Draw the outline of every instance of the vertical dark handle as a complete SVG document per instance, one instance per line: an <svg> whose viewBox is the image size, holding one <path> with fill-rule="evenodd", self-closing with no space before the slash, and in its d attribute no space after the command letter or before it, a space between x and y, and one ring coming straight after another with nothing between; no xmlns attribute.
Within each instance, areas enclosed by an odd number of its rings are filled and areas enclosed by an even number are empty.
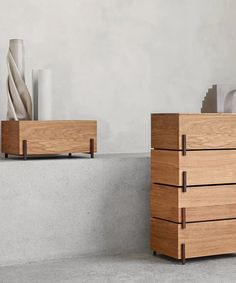
<svg viewBox="0 0 236 283"><path fill-rule="evenodd" d="M183 192L187 192L187 173L188 172L184 171L182 173L182 190Z"/></svg>
<svg viewBox="0 0 236 283"><path fill-rule="evenodd" d="M184 229L186 228L186 208L181 208L181 228Z"/></svg>
<svg viewBox="0 0 236 283"><path fill-rule="evenodd" d="M94 143L94 139L90 139L90 154L91 158L94 158L94 146L95 148Z"/></svg>
<svg viewBox="0 0 236 283"><path fill-rule="evenodd" d="M185 244L181 244L181 258L183 266L185 263L186 257L185 259L186 255Z"/></svg>
<svg viewBox="0 0 236 283"><path fill-rule="evenodd" d="M186 135L182 135L182 155L185 156L186 156L187 149L186 142Z"/></svg>
<svg viewBox="0 0 236 283"><path fill-rule="evenodd" d="M26 160L27 160L27 140L23 140L23 159Z"/></svg>

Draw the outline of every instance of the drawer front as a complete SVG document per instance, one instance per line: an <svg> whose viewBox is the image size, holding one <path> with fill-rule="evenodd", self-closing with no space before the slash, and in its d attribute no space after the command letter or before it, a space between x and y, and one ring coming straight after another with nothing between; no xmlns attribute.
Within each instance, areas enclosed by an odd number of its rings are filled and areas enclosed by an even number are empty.
<svg viewBox="0 0 236 283"><path fill-rule="evenodd" d="M20 123L20 144L23 140L27 140L28 144L28 154L52 154L63 153L90 152L90 140L92 137L95 141L95 152L96 150L96 136L97 126L96 121L39 121L36 123L30 123L25 121ZM22 147L19 148L22 150Z"/></svg>
<svg viewBox="0 0 236 283"><path fill-rule="evenodd" d="M186 208L186 222L213 220L236 218L236 185L207 186L197 187L191 187L187 189L187 192L182 192L182 188L179 188L161 185L153 184L151 192L151 216L175 222L181 223L182 219L182 213L181 208Z"/></svg>
<svg viewBox="0 0 236 283"><path fill-rule="evenodd" d="M53 154L74 153L78 153L82 152L87 153L90 151L90 141L91 140L87 139L86 140L74 141L68 141L70 140L63 141L59 140L43 141L27 140L27 152L29 155L32 154ZM20 154L23 154L23 148L21 145L22 151L20 151ZM95 147L95 151L96 153L96 149ZM96 140L95 143L96 145Z"/></svg>
<svg viewBox="0 0 236 283"><path fill-rule="evenodd" d="M41 141L50 140L66 140L64 141L71 140L82 140L92 138L96 138L97 125L96 121L82 120L81 121L77 120L65 120L63 121L20 121L19 123L20 137L23 141L24 139L33 140L43 140Z"/></svg>
<svg viewBox="0 0 236 283"><path fill-rule="evenodd" d="M187 152L186 156L183 156L181 152L177 151L163 150L151 150L151 160L152 182L177 186L183 186L183 171L187 171L187 177L186 181L187 185L198 185L221 184L236 183L236 150L217 150L195 151L191 151Z"/></svg>
<svg viewBox="0 0 236 283"><path fill-rule="evenodd" d="M186 141L187 149L221 149L236 148L236 114L229 114L213 113L211 114L152 114L151 119L151 142L152 148L181 150L182 146L182 140L181 142L182 135L186 135Z"/></svg>
<svg viewBox="0 0 236 283"><path fill-rule="evenodd" d="M163 220L155 219L151 219L151 249L169 256L180 259L181 257L181 244L185 244L185 252L186 258L190 258L204 256L232 253L236 252L236 219L229 220L189 223L186 225L186 229L182 229L180 224L177 224ZM165 235L169 235L166 240Z"/></svg>

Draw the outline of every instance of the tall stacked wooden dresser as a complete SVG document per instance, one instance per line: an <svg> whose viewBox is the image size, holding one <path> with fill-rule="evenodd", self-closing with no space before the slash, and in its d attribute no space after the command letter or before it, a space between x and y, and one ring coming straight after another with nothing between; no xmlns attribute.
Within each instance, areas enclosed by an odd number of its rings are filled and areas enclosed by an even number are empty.
<svg viewBox="0 0 236 283"><path fill-rule="evenodd" d="M236 252L236 114L215 114L152 114L151 119L152 140L151 161L152 186L151 191L151 248L155 254L156 252L181 260L185 264L185 259L190 258Z"/></svg>

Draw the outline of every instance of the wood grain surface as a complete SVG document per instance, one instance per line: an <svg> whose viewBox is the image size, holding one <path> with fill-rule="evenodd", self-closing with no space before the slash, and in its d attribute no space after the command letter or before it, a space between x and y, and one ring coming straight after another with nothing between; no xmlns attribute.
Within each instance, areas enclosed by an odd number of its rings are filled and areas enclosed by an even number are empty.
<svg viewBox="0 0 236 283"><path fill-rule="evenodd" d="M17 123L14 121L6 121L8 122L2 121L1 124L1 149L2 153L5 153L10 152L16 154L18 154L20 150L19 137L19 123Z"/></svg>
<svg viewBox="0 0 236 283"><path fill-rule="evenodd" d="M186 208L186 222L201 221L223 219L236 218L236 185L209 186L193 187L188 188L187 192L182 192L182 188L177 188L168 186L153 184L151 191L151 216L175 222L181 222L181 208Z"/></svg>
<svg viewBox="0 0 236 283"><path fill-rule="evenodd" d="M236 148L236 114L228 113L192 114L173 114L151 114L151 148L171 149L180 150L182 147L182 141L181 139L182 135L186 135L187 149L215 149Z"/></svg>
<svg viewBox="0 0 236 283"><path fill-rule="evenodd" d="M174 223L153 218L151 220L151 237L150 246L151 250L155 251L168 256L173 257L178 259L179 250L178 241L178 225Z"/></svg>
<svg viewBox="0 0 236 283"><path fill-rule="evenodd" d="M182 175L183 171L187 171L187 185L202 185L217 184L236 183L236 150L218 150L196 151L191 151L187 152L186 156L183 156L181 152L177 151L163 150L152 150L151 155L151 164L152 182L178 186L182 186Z"/></svg>
<svg viewBox="0 0 236 283"><path fill-rule="evenodd" d="M151 223L151 249L157 252L179 259L181 259L181 244L185 244L186 248L186 258L190 258L220 254L235 253L236 251L236 219L229 220L188 223L187 222L186 229L181 229L181 224L177 224L163 220L152 218Z"/></svg>
<svg viewBox="0 0 236 283"><path fill-rule="evenodd" d="M181 142L179 145L179 114L161 115L163 114L152 114L151 117L151 147L154 148L179 149L181 146Z"/></svg>
<svg viewBox="0 0 236 283"><path fill-rule="evenodd" d="M151 199L151 249L162 254L181 259L181 245L184 244L186 258L232 253L236 252L236 114L221 114L217 113L205 114L165 114L151 114L151 145L153 149L151 153L151 176L152 180ZM183 180L183 172L186 172L187 192L182 192ZM182 134L186 136L186 155L183 154ZM186 229L182 225L182 212L186 217Z"/></svg>
<svg viewBox="0 0 236 283"><path fill-rule="evenodd" d="M95 139L95 151L96 153L97 125L96 121L83 120L81 121L73 120L75 121L64 121L2 121L2 152L12 154L23 154L22 147L23 140L27 140L28 154L52 154L71 153L90 152L90 139ZM12 140L15 147L11 145Z"/></svg>

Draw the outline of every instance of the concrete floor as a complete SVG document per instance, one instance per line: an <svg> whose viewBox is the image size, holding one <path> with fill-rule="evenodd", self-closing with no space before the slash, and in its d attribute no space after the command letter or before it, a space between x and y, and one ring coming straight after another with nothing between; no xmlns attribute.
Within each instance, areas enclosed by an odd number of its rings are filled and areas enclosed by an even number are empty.
<svg viewBox="0 0 236 283"><path fill-rule="evenodd" d="M151 254L145 253L141 254L108 256L103 256L83 257L64 260L39 263L34 263L23 265L4 267L0 267L0 283L38 283L42 282L47 283L74 282L78 283L91 282L107 283L114 282L143 282L147 283L158 282L164 283L165 282L198 282L200 283L211 282L215 283L220 282L236 282L236 255L228 255L188 260L186 265L184 266L168 258L160 256L153 257Z"/></svg>

